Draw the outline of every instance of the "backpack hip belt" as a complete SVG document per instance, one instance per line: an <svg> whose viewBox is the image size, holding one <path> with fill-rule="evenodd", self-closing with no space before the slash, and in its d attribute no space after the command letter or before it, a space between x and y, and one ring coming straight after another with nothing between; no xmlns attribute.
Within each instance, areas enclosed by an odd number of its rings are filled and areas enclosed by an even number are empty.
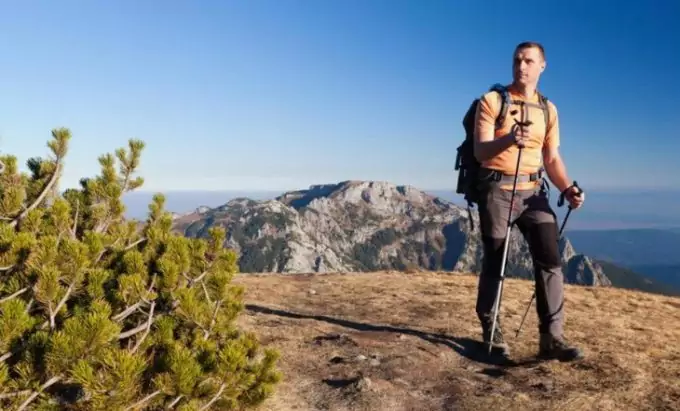
<svg viewBox="0 0 680 411"><path fill-rule="evenodd" d="M489 181L502 184L506 184L513 183L514 179L514 174L505 174L500 171L481 167L480 170L480 180L485 181ZM528 174L519 174L517 181L519 183L533 182L543 179L544 175L544 169L542 168L536 172Z"/></svg>

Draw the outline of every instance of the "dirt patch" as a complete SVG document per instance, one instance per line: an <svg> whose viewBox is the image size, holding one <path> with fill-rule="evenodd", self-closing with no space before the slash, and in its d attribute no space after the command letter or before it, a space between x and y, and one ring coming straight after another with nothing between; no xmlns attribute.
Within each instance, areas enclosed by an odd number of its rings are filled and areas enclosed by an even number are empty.
<svg viewBox="0 0 680 411"><path fill-rule="evenodd" d="M533 291L531 282L511 278L505 282L501 319L516 363L502 365L486 360L475 312L476 276L462 274L378 272L366 274L278 275L238 275L235 282L245 284L247 309L239 319L241 326L256 332L264 343L280 350L284 380L262 410L404 411L505 409L510 410L555 410L578 409L618 410L675 410L680 402L680 351L676 343L680 338L680 299L618 289L592 288L568 285L566 290L567 338L584 349L587 358L577 363L543 362L532 361L538 347L535 307L529 313L519 336L514 335Z"/></svg>

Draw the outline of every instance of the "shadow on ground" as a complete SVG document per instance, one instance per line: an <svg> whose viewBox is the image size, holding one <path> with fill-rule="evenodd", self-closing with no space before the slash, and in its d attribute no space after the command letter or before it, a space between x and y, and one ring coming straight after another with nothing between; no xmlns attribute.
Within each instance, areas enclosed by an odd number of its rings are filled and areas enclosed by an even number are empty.
<svg viewBox="0 0 680 411"><path fill-rule="evenodd" d="M489 365L506 367L529 366L539 362L531 359L516 361L496 355L488 355L487 346L483 344L481 340L475 340L470 338L451 336L440 333L433 333L409 328L384 325L378 325L336 318L324 315L316 315L297 313L285 310L272 308L251 304L245 304L246 311L299 319L311 319L341 326L359 331L382 332L388 332L415 336L433 344L442 344L449 347L462 356L474 362ZM501 377L506 374L502 368L498 369L493 368L481 371L491 377Z"/></svg>

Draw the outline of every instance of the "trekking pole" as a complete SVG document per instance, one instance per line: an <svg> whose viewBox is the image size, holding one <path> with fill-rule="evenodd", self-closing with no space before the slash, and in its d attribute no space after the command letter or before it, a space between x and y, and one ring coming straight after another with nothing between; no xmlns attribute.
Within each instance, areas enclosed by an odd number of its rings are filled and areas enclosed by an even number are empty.
<svg viewBox="0 0 680 411"><path fill-rule="evenodd" d="M534 290L529 304L524 314L521 322L519 327L516 332L516 337L518 337L526 317L536 295L536 291ZM562 238L564 228L573 208L569 204L567 213L564 219L559 232L558 241ZM562 206L564 202L564 194L561 194L558 201L558 207ZM582 191L579 187L577 182L574 180L573 186L579 190L579 193L582 193Z"/></svg>
<svg viewBox="0 0 680 411"><path fill-rule="evenodd" d="M500 281L497 289L496 298L494 303L492 327L488 345L488 353L491 354L497 319L501 298L508 252L510 236L512 227L512 214L514 210L514 203L519 173L520 161L523 147L521 145L519 149L511 196L510 205L509 209L504 247L501 264ZM527 126L533 124L530 122L521 123L516 121L517 125L522 126Z"/></svg>

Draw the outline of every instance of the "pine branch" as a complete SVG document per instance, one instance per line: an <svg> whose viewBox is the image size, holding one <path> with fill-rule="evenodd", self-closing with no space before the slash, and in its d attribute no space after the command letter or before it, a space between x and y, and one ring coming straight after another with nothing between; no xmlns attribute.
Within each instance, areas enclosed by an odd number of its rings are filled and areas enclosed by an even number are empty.
<svg viewBox="0 0 680 411"><path fill-rule="evenodd" d="M96 233L105 233L108 228L110 224L110 218L109 213L107 213L106 218L96 226L93 230Z"/></svg>
<svg viewBox="0 0 680 411"><path fill-rule="evenodd" d="M35 208L43 201L50 191L52 187L56 182L58 177L61 166L59 158L56 163L55 170L50 179L36 200L9 223L10 227L15 227L19 221L25 218L31 210Z"/></svg>
<svg viewBox="0 0 680 411"><path fill-rule="evenodd" d="M144 304L144 301L140 301L127 308L122 312L111 318L115 321L120 321L133 313L139 307ZM130 330L121 333L117 338L120 340L133 336L143 331L147 328L147 323L145 322ZM5 353L0 357L0 362L3 362L10 358L19 352L23 351L25 347L18 348L19 349ZM173 300L171 306L171 312L175 310L179 305L179 300ZM160 318L166 315L162 313L155 316L151 322L154 323ZM50 322L46 321L39 327L40 330L44 329L50 325ZM152 286L149 289L150 291L155 281L155 274L151 282ZM199 325L205 332L205 329ZM50 314L50 318L52 318L52 314ZM52 312L50 307L50 313Z"/></svg>
<svg viewBox="0 0 680 411"><path fill-rule="evenodd" d="M93 266L99 263L104 256L107 252L112 250L120 241L120 239L116 239L111 245L105 248L99 254L92 264Z"/></svg>
<svg viewBox="0 0 680 411"><path fill-rule="evenodd" d="M210 268L209 268L202 273L202 274L195 278L190 282L190 286L194 284L193 283L201 281L208 273Z"/></svg>
<svg viewBox="0 0 680 411"><path fill-rule="evenodd" d="M179 394L167 407L167 409L171 409L175 407L184 396L183 394Z"/></svg>
<svg viewBox="0 0 680 411"><path fill-rule="evenodd" d="M200 282L201 282L204 277L208 274L210 269L213 265L211 263L208 268L204 271L197 277L193 278L190 277L184 273L182 273L182 274L188 282L187 287L192 287L195 283Z"/></svg>
<svg viewBox="0 0 680 411"><path fill-rule="evenodd" d="M124 411L132 410L138 407L139 407L152 399L163 392L160 390L156 391L154 392L145 397L136 403L126 408L125 409Z"/></svg>
<svg viewBox="0 0 680 411"><path fill-rule="evenodd" d="M210 297L206 286L204 281L200 281L200 283L204 292L208 304L212 305L212 302Z"/></svg>
<svg viewBox="0 0 680 411"><path fill-rule="evenodd" d="M32 402L40 395L40 393L52 385L56 383L61 380L61 376L55 376L42 385L38 391L34 391L25 402L21 404L17 411L22 411Z"/></svg>
<svg viewBox="0 0 680 411"><path fill-rule="evenodd" d="M155 301L151 303L151 305L145 332L138 340L136 344L132 350L132 353L136 352L139 348L144 340L148 335L150 331L153 320L155 305Z"/></svg>
<svg viewBox="0 0 680 411"><path fill-rule="evenodd" d="M146 238L144 236L133 243L127 246L124 250L124 251L128 251L133 248L145 241L146 241Z"/></svg>
<svg viewBox="0 0 680 411"><path fill-rule="evenodd" d="M118 339L121 340L135 335L143 331L152 324L159 320L161 318L171 313L176 310L179 305L179 300L173 300L171 304L171 310L167 313L161 313L134 328L119 334ZM200 324L196 323L200 329L205 330Z"/></svg>
<svg viewBox="0 0 680 411"><path fill-rule="evenodd" d="M73 290L75 286L75 279L69 286L65 294L59 302L56 307L54 311L50 310L50 326L53 330L56 326L55 322L56 316L68 299Z"/></svg>
<svg viewBox="0 0 680 411"><path fill-rule="evenodd" d="M211 322L208 329L204 331L204 338L206 341L209 337L216 322L217 315L222 302L222 300L219 300L216 304Z"/></svg>
<svg viewBox="0 0 680 411"><path fill-rule="evenodd" d="M79 215L80 201L76 201L76 208L75 213L72 230L72 238L75 239L77 238L77 227L78 219Z"/></svg>
<svg viewBox="0 0 680 411"><path fill-rule="evenodd" d="M128 307L122 312L112 317L112 320L118 322L123 320L134 313L137 309L141 307L142 305L151 304L151 302L142 297L142 299L136 303ZM151 293L154 286L156 278L156 274L154 272L150 285L147 290L147 293Z"/></svg>
<svg viewBox="0 0 680 411"><path fill-rule="evenodd" d="M121 191L123 192L127 192L129 187L129 183L131 179L132 171L131 169L126 169L124 175L124 179L121 185Z"/></svg>
<svg viewBox="0 0 680 411"><path fill-rule="evenodd" d="M143 301L140 301L126 308L125 310L111 318L114 321L119 322L123 320L134 313L137 309L141 307L144 303Z"/></svg>
<svg viewBox="0 0 680 411"><path fill-rule="evenodd" d="M9 296L0 299L0 304L13 299L24 293L30 289L27 287L26 287L22 289Z"/></svg>
<svg viewBox="0 0 680 411"><path fill-rule="evenodd" d="M209 402L202 407L201 407L199 411L203 411L209 409L212 405L215 402L219 399L226 387L226 383L222 383L218 391L212 398Z"/></svg>
<svg viewBox="0 0 680 411"><path fill-rule="evenodd" d="M42 330L49 326L53 329L54 329L54 326L52 326L53 319L52 314L53 310L52 309L52 301L48 301L49 320L48 320L41 324L40 328L38 329Z"/></svg>
<svg viewBox="0 0 680 411"><path fill-rule="evenodd" d="M157 277L156 273L154 273L149 286L147 290L147 293L151 293L155 284L156 278ZM141 299L144 303L149 304L151 302L144 297L141 297Z"/></svg>
<svg viewBox="0 0 680 411"><path fill-rule="evenodd" d="M120 239L116 239L111 245L100 252L100 253L95 260L93 264L97 264L103 257L106 253L107 252L113 250L113 249L120 241ZM128 251L147 240L144 236L124 248L123 251Z"/></svg>
<svg viewBox="0 0 680 411"><path fill-rule="evenodd" d="M10 393L0 394L0 400L5 399L11 398L13 397L20 396L32 393L32 391L30 390L21 390L23 391L12 392Z"/></svg>
<svg viewBox="0 0 680 411"><path fill-rule="evenodd" d="M145 330L150 326L149 322L154 323L159 319L165 316L165 315L161 313L149 320L128 331L120 333L117 339L121 340L135 335Z"/></svg>

